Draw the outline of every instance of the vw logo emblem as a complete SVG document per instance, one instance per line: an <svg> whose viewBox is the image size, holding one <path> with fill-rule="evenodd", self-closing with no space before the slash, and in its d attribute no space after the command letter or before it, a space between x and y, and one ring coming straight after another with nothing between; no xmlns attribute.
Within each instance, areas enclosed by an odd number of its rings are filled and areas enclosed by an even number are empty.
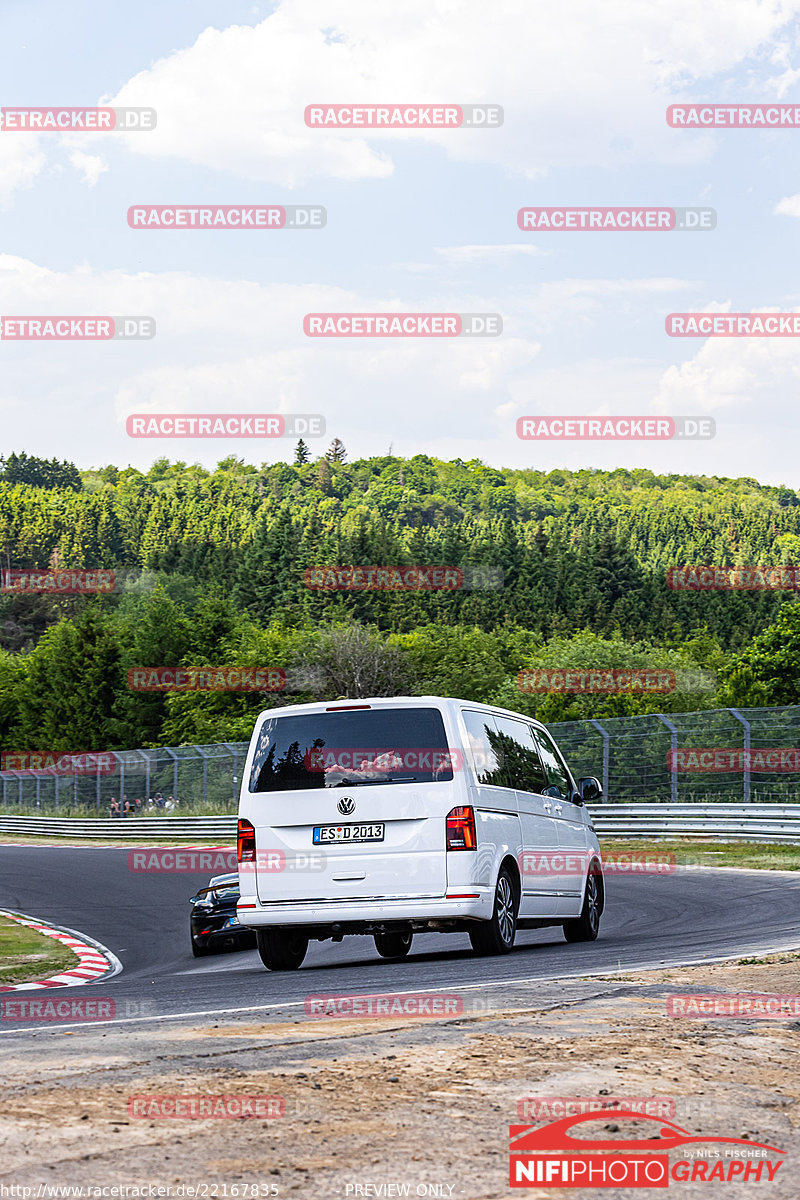
<svg viewBox="0 0 800 1200"><path fill-rule="evenodd" d="M349 797L343 797L338 802L337 807L339 812L343 815L349 815L353 813L355 808L355 801Z"/></svg>

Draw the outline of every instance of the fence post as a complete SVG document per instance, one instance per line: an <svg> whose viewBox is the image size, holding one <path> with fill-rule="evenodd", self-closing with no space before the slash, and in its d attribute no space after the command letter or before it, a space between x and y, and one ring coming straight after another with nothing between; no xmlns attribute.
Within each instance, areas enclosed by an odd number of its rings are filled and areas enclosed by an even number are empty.
<svg viewBox="0 0 800 1200"><path fill-rule="evenodd" d="M671 747L672 755L671 778L671 803L678 803L678 785L676 765L677 747L677 736L678 732L676 727L667 717L662 714L658 713L654 714L671 732Z"/></svg>
<svg viewBox="0 0 800 1200"><path fill-rule="evenodd" d="M745 753L744 757L743 776L743 802L748 804L751 800L751 778L750 759L751 737L751 725L749 721L744 718L738 709L730 708L727 710L742 724L744 731L744 749Z"/></svg>
<svg viewBox="0 0 800 1200"><path fill-rule="evenodd" d="M609 774L609 763L610 733L595 719L591 719L589 723L597 729L601 734L603 738L602 786L603 790L602 802L607 804L608 800Z"/></svg>
<svg viewBox="0 0 800 1200"><path fill-rule="evenodd" d="M203 761L203 805L207 803L208 764L209 755L199 745L195 745L194 748L202 757Z"/></svg>
<svg viewBox="0 0 800 1200"><path fill-rule="evenodd" d="M163 747L164 751L172 757L173 761L173 789L172 794L176 801L179 802L178 783L178 755L170 748Z"/></svg>
<svg viewBox="0 0 800 1200"><path fill-rule="evenodd" d="M232 802L235 809L238 803L237 791L238 761L238 751L235 745L230 743L221 744L230 751L233 759L232 778Z"/></svg>

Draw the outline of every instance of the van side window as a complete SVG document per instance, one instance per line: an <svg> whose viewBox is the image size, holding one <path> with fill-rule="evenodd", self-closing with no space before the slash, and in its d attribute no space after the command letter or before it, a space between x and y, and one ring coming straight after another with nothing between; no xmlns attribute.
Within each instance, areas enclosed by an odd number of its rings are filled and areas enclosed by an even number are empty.
<svg viewBox="0 0 800 1200"><path fill-rule="evenodd" d="M571 784L565 767L552 741L547 734L541 730L534 728L533 732L539 748L547 777L548 786L558 788L561 798L565 800L571 796Z"/></svg>
<svg viewBox="0 0 800 1200"><path fill-rule="evenodd" d="M503 755L505 775L509 786L521 791L539 793L546 787L548 782L533 735L532 728L522 721L497 715L495 719Z"/></svg>
<svg viewBox="0 0 800 1200"><path fill-rule="evenodd" d="M466 710L461 710L478 783L494 786L508 786L503 769L503 756L500 746L500 740L492 714Z"/></svg>

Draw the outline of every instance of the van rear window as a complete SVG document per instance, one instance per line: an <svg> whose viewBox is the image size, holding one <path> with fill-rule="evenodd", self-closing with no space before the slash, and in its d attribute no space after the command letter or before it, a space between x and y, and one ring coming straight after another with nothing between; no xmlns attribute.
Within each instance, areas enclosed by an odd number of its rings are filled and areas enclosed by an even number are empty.
<svg viewBox="0 0 800 1200"><path fill-rule="evenodd" d="M250 778L251 793L418 782L452 781L454 768L458 769L456 753L449 751L441 712L433 708L382 708L266 717L260 731Z"/></svg>

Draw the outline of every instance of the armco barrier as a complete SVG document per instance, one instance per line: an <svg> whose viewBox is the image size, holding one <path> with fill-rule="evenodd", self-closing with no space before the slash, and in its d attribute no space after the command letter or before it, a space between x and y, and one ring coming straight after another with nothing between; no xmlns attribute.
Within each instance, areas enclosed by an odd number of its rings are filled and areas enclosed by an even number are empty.
<svg viewBox="0 0 800 1200"><path fill-rule="evenodd" d="M743 840L769 842L800 843L800 804L648 804L635 803L590 805L592 820L599 837L634 838L709 838L721 841Z"/></svg>
<svg viewBox="0 0 800 1200"><path fill-rule="evenodd" d="M781 843L800 843L800 804L638 804L594 804L589 806L595 828L600 838L708 838L723 841L745 840ZM172 840L223 840L234 844L236 835L236 816L161 818L94 819L0 816L0 833L35 836L137 840L155 839Z"/></svg>
<svg viewBox="0 0 800 1200"><path fill-rule="evenodd" d="M210 840L225 839L235 844L237 820L235 815L206 817L158 818L137 817L133 818L65 818L14 816L0 816L0 833L87 839L94 838L136 840Z"/></svg>

